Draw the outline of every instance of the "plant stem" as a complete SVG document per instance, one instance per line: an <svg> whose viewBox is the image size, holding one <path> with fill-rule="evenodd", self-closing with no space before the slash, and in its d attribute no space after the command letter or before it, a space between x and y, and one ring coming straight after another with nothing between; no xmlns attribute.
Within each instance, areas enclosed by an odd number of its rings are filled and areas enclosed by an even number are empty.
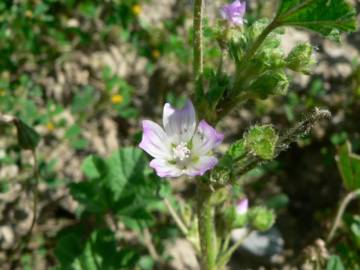
<svg viewBox="0 0 360 270"><path fill-rule="evenodd" d="M193 66L194 70L195 88L196 97L200 99L203 95L203 82L202 84L203 76L203 0L195 0L194 5L194 14L193 25L194 29L193 36L194 34L193 48L193 52L194 62Z"/></svg>
<svg viewBox="0 0 360 270"><path fill-rule="evenodd" d="M339 226L341 222L342 217L346 208L350 202L358 197L360 197L360 189L356 189L358 190L353 191L348 194L347 195L342 202L336 216L334 223L330 232L327 238L326 242L329 243L333 238L337 229Z"/></svg>
<svg viewBox="0 0 360 270"><path fill-rule="evenodd" d="M217 243L216 232L214 222L214 208L211 201L213 193L212 191L201 186L200 181L198 178L197 193L197 207L198 225L199 235L201 254L201 270L217 270L216 262L217 254Z"/></svg>
<svg viewBox="0 0 360 270"><path fill-rule="evenodd" d="M170 214L174 220L176 224L180 230L184 235L185 236L187 236L188 232L188 229L173 207L172 206L170 202L167 198L164 198L163 200L165 205L169 211Z"/></svg>
<svg viewBox="0 0 360 270"><path fill-rule="evenodd" d="M34 150L32 151L34 163L34 176L35 182L34 186L33 203L33 218L32 223L27 235L29 239L31 235L36 223L37 217L38 194L38 184L40 176L39 173L38 161L37 157L36 150Z"/></svg>
<svg viewBox="0 0 360 270"><path fill-rule="evenodd" d="M262 44L266 38L275 28L279 26L277 19L278 18L274 18L274 20L268 25L267 26L257 38L251 47L246 52L241 60L241 62L245 64L251 59Z"/></svg>
<svg viewBox="0 0 360 270"><path fill-rule="evenodd" d="M252 231L250 230L248 231L247 231L243 237L242 237L235 243L219 258L219 262L218 263L219 267L222 267L226 265L226 264L230 259L233 253L239 248L246 238L250 235Z"/></svg>

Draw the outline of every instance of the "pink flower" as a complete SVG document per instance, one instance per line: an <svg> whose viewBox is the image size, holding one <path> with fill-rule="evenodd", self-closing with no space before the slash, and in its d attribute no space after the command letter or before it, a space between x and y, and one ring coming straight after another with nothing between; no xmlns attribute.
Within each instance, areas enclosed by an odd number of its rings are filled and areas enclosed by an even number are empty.
<svg viewBox="0 0 360 270"><path fill-rule="evenodd" d="M230 24L235 25L242 25L244 21L244 17L246 10L246 2L241 2L241 0L236 0L230 4L225 5L220 9L220 13L223 19L228 21Z"/></svg>
<svg viewBox="0 0 360 270"><path fill-rule="evenodd" d="M222 142L223 138L223 134L219 133L203 119L197 126L195 110L191 101L187 100L186 104L183 108L178 110L174 108L168 103L165 104L163 112L163 123L164 129L153 121L145 120L142 122L143 130L143 136L139 147L155 158L150 162L150 166L156 170L159 177L178 177L182 175L197 176L202 175L207 171L213 168L218 162L217 158L213 156L212 150Z"/></svg>
<svg viewBox="0 0 360 270"><path fill-rule="evenodd" d="M243 198L245 199L242 199L237 202L236 209L237 214L238 214L242 215L247 213L249 205L249 202L247 198Z"/></svg>

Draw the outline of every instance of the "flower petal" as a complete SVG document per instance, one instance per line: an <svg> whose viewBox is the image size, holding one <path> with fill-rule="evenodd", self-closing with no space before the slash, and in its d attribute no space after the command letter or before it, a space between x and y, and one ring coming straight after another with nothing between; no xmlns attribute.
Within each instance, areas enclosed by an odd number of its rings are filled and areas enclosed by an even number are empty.
<svg viewBox="0 0 360 270"><path fill-rule="evenodd" d="M248 210L249 206L249 202L247 198L243 198L245 199L242 199L237 202L236 209L237 214L245 214Z"/></svg>
<svg viewBox="0 0 360 270"><path fill-rule="evenodd" d="M220 14L223 19L228 21L232 24L237 25L242 25L243 23L244 17L246 10L246 2L242 2L239 0L235 0L234 2L223 6L220 10Z"/></svg>
<svg viewBox="0 0 360 270"><path fill-rule="evenodd" d="M185 173L190 176L201 176L207 171L213 168L218 162L217 158L216 158L212 156L201 156L197 161L189 166Z"/></svg>
<svg viewBox="0 0 360 270"><path fill-rule="evenodd" d="M183 174L182 170L171 164L166 160L162 159L153 159L150 163L150 167L151 167L156 170L157 175L160 177L178 177Z"/></svg>
<svg viewBox="0 0 360 270"><path fill-rule="evenodd" d="M197 155L202 156L200 155L205 155L221 143L224 137L224 135L218 132L212 127L204 120L202 120L199 124L197 130L194 135L192 142L193 148L192 152Z"/></svg>
<svg viewBox="0 0 360 270"><path fill-rule="evenodd" d="M171 158L171 144L168 139L166 134L160 126L154 122L147 120L142 121L143 129L143 135L142 140L138 146L155 158Z"/></svg>
<svg viewBox="0 0 360 270"><path fill-rule="evenodd" d="M168 103L165 104L163 114L163 123L166 134L168 135L172 143L177 144L184 142L188 142L193 135L196 127L196 117L195 110L191 101L187 100L186 104L182 109L178 110L174 108Z"/></svg>

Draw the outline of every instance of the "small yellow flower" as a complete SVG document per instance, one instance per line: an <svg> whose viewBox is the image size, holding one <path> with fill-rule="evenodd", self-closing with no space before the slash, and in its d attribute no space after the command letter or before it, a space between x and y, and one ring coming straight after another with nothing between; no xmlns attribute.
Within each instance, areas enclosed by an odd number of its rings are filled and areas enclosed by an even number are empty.
<svg viewBox="0 0 360 270"><path fill-rule="evenodd" d="M47 128L49 131L53 131L55 128L54 124L52 122L48 122L47 124Z"/></svg>
<svg viewBox="0 0 360 270"><path fill-rule="evenodd" d="M4 96L6 92L5 91L4 89L0 89L0 96Z"/></svg>
<svg viewBox="0 0 360 270"><path fill-rule="evenodd" d="M122 103L124 99L122 95L118 94L114 95L111 97L111 102L114 104L120 104Z"/></svg>
<svg viewBox="0 0 360 270"><path fill-rule="evenodd" d="M159 58L161 54L159 50L158 49L154 49L154 51L153 49L151 53L153 57L154 58L156 59Z"/></svg>
<svg viewBox="0 0 360 270"><path fill-rule="evenodd" d="M136 4L132 6L132 10L133 14L137 16L142 12L142 8L141 5L137 4Z"/></svg>
<svg viewBox="0 0 360 270"><path fill-rule="evenodd" d="M25 13L25 16L29 18L32 18L33 16L33 14L31 10L27 10Z"/></svg>

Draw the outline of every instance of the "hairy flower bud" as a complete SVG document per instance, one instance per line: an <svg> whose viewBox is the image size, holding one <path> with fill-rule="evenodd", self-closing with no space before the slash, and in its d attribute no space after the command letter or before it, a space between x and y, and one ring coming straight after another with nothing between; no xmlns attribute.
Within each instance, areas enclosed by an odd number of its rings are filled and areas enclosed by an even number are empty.
<svg viewBox="0 0 360 270"><path fill-rule="evenodd" d="M309 74L311 70L311 69L315 63L315 61L313 57L313 47L308 43L301 43L296 46L289 54L286 60L287 62L287 67L295 71L304 73L305 74Z"/></svg>
<svg viewBox="0 0 360 270"><path fill-rule="evenodd" d="M286 75L282 70L274 71L271 70L264 73L257 78L250 86L249 90L249 94L255 98L265 99L271 95L285 95L288 89L289 83L288 79Z"/></svg>
<svg viewBox="0 0 360 270"><path fill-rule="evenodd" d="M273 225L275 221L275 217L273 211L267 209L263 207L257 207L250 210L249 214L249 218L252 226L256 229L260 231L265 231L271 228Z"/></svg>

